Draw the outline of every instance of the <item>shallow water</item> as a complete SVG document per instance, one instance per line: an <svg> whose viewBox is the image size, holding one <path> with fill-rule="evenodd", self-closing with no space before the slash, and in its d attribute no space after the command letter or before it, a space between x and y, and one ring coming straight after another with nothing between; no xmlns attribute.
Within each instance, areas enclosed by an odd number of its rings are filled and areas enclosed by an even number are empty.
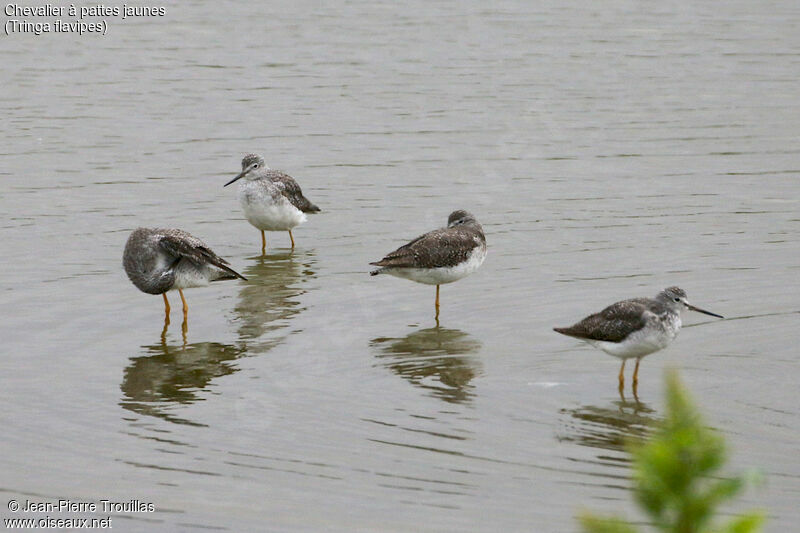
<svg viewBox="0 0 800 533"><path fill-rule="evenodd" d="M662 369L677 366L711 423L729 439L733 470L760 469L767 482L747 492L735 508L764 507L770 518L766 531L790 531L800 519L797 403L800 248L800 102L800 9L795 2L732 2L719 6L502 2L416 3L258 4L197 2L168 8L164 19L111 21L108 36L18 35L3 38L3 138L0 201L2 335L0 492L5 500L152 501L157 512L113 514L114 527L125 531L182 530L576 531L574 516L582 507L637 516L627 489L628 459L623 442L663 416ZM652 295L669 284L683 287L694 304L726 316L725 321L688 313L680 338L666 350L643 360L638 403L616 395L617 360L551 331L621 298ZM129 231L140 225L180 227L200 237L249 279L188 291L189 321L182 329L178 298L165 330L162 301L133 289L121 268L121 252ZM442 225L456 207L474 211L486 231L490 255L477 274L442 289L441 326L433 321L434 288L388 277L369 278L369 262L425 231ZM297 248L290 252L286 233L268 234L268 255L261 257L259 233L244 221L228 182L249 150L293 175L323 211L294 232Z"/></svg>

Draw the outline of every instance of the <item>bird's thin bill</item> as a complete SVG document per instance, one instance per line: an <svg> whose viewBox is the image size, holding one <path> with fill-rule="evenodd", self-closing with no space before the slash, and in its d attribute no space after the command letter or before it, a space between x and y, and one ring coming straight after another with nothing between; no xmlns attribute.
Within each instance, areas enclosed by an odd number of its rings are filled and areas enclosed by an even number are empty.
<svg viewBox="0 0 800 533"><path fill-rule="evenodd" d="M725 318L721 315L715 313L704 310L691 305L687 304L687 308L694 311L719 318Z"/></svg>
<svg viewBox="0 0 800 533"><path fill-rule="evenodd" d="M240 173L235 177L224 185L223 187L225 187L233 183L243 177L244 173Z"/></svg>

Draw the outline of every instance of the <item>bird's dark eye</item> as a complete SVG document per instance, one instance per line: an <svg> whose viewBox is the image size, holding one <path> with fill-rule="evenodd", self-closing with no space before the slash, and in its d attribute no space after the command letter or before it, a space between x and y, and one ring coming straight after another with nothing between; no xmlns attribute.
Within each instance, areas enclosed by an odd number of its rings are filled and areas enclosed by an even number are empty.
<svg viewBox="0 0 800 533"><path fill-rule="evenodd" d="M254 164L252 168L258 168L259 165L257 163L255 164Z"/></svg>
<svg viewBox="0 0 800 533"><path fill-rule="evenodd" d="M679 297L675 297L677 298L674 298L675 303L676 302L680 302L680 298Z"/></svg>

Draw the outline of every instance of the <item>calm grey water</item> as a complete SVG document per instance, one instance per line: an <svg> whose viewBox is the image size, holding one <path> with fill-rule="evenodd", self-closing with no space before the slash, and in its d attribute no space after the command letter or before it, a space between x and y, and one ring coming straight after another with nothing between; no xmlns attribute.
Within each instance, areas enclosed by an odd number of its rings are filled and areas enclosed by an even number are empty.
<svg viewBox="0 0 800 533"><path fill-rule="evenodd" d="M577 531L574 515L583 508L638 516L627 489L629 458L621 443L663 416L663 369L677 366L711 423L731 444L731 471L758 468L766 478L729 510L763 507L771 533L792 530L800 519L800 408L798 404L800 291L800 6L794 1L704 3L578 2L306 2L251 4L199 1L167 6L164 18L110 20L106 37L53 34L0 36L2 127L0 210L0 336L0 506L2 518L32 516L7 511L7 500L152 501L157 512L114 514L113 527L122 531L455 531ZM653 295L668 284L684 287L693 303L728 317L721 321L691 313L677 342L642 363L639 404L616 395L617 360L551 331L621 298ZM181 227L200 237L250 279L187 291L190 313L185 335L176 294L171 324L164 333L162 300L136 291L121 269L122 248L130 230L140 225ZM432 288L389 277L369 278L367 263L444 221L454 208L468 208L483 222L489 245L489 258L474 276L442 288L441 328L434 328ZM233 190L222 188L249 150L293 175L323 211L294 232L298 246L291 254L286 233L269 234L269 253L260 258L260 236L243 218ZM60 518L96 515L49 513Z"/></svg>

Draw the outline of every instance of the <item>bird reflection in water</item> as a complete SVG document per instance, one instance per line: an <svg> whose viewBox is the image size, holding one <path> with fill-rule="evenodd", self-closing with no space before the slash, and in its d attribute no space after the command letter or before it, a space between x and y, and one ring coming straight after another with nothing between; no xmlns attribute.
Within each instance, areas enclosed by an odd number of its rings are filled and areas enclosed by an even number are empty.
<svg viewBox="0 0 800 533"><path fill-rule="evenodd" d="M125 369L121 388L123 395L120 405L124 408L139 414L158 417L171 422L192 425L202 425L173 414L181 405L190 404L203 399L202 391L206 391L213 379L234 373L239 368L231 362L247 353L262 352L279 343L283 338L260 339L269 333L286 327L290 318L302 311L298 297L306 291L295 286L303 278L313 276L311 254L273 254L254 258L245 272L260 282L255 284L243 284L239 294L239 300L234 310L239 324L240 342L235 345L212 342L187 343L187 325L185 319L181 327L182 345L170 345L166 342L170 318L166 317L159 344L143 347L145 355L131 359L131 364Z"/></svg>
<svg viewBox="0 0 800 533"><path fill-rule="evenodd" d="M170 320L169 313L165 315L164 325L161 334L161 343L166 344L167 333L170 325ZM183 345L185 347L187 343L188 324L186 315L184 315L184 318L181 324L181 330Z"/></svg>
<svg viewBox="0 0 800 533"><path fill-rule="evenodd" d="M463 331L436 327L420 330L401 338L375 338L369 345L379 353L375 354L387 368L416 385L431 392L434 396L451 403L462 403L470 400L474 394L470 382L482 369L478 360L470 354L476 354L482 346L481 342Z"/></svg>
<svg viewBox="0 0 800 533"><path fill-rule="evenodd" d="M307 291L299 286L308 279L315 277L313 252L298 252L292 253L277 253L251 258L249 266L244 269L245 276L251 279L257 279L258 283L242 284L238 301L234 309L237 319L239 336L251 352L265 352L281 342L286 335L276 337L270 334L287 327L291 318L305 310L300 304L300 296Z"/></svg>
<svg viewBox="0 0 800 533"><path fill-rule="evenodd" d="M655 414L654 410L642 402L634 401L616 400L610 406L602 407L588 405L573 409L563 409L560 413L570 415L573 419L569 422L570 434L561 436L560 440L570 442L593 448L625 452L627 442L631 439L639 439L647 437L659 419ZM610 460L609 456L603 455L597 459ZM628 463L627 454L619 460Z"/></svg>
<svg viewBox="0 0 800 533"><path fill-rule="evenodd" d="M124 371L123 380L120 387L123 394L120 404L123 408L139 414L158 417L171 422L192 425L202 425L172 414L181 405L191 404L203 399L201 392L206 391L209 385L214 378L232 374L239 369L231 362L242 355L244 350L233 345L207 342L169 346L162 337L162 343L143 347L145 355L132 358L130 363Z"/></svg>

